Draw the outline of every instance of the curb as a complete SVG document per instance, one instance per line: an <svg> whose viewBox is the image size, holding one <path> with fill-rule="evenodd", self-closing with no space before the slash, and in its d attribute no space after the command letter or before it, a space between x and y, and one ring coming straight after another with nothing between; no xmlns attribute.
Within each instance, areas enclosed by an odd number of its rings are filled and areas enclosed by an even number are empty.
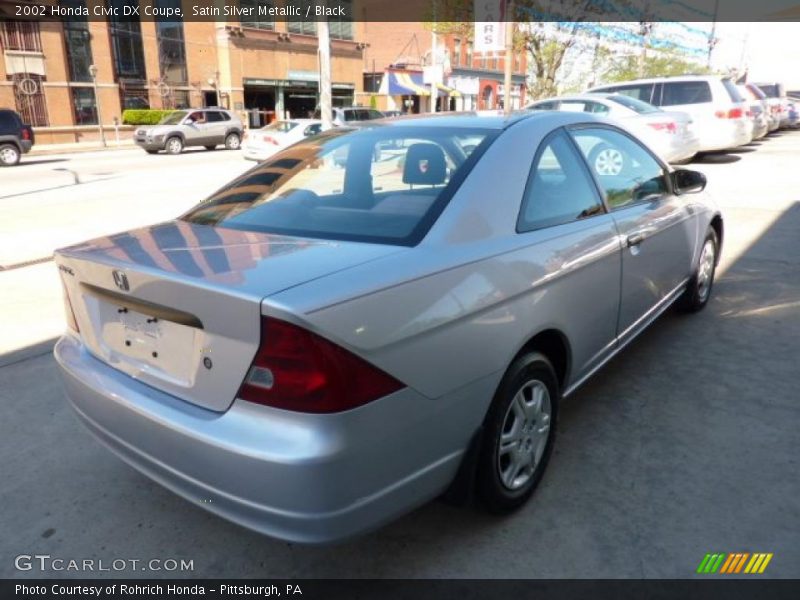
<svg viewBox="0 0 800 600"><path fill-rule="evenodd" d="M35 145L32 150L23 156L23 158L28 157L44 156L56 154L66 154L92 152L101 152L127 150L138 148L135 143L108 146L106 147L100 146L78 147L65 144L63 148L56 145L47 145L47 147L42 149L37 149Z"/></svg>
<svg viewBox="0 0 800 600"><path fill-rule="evenodd" d="M52 353L54 345L59 338L55 337L21 349L12 351L4 354L0 354L0 368L12 365L36 357Z"/></svg>

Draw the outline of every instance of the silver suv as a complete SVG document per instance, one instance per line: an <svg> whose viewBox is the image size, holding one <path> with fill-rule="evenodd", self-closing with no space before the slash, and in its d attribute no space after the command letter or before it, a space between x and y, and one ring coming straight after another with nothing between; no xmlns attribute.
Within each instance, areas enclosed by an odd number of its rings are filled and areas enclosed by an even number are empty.
<svg viewBox="0 0 800 600"><path fill-rule="evenodd" d="M136 131L134 138L135 143L152 155L164 149L168 154L180 154L187 146L202 146L209 150L215 149L217 145L224 144L227 149L239 149L244 127L239 117L229 111L217 108L185 110L176 111L166 116L158 125L148 128L141 128Z"/></svg>

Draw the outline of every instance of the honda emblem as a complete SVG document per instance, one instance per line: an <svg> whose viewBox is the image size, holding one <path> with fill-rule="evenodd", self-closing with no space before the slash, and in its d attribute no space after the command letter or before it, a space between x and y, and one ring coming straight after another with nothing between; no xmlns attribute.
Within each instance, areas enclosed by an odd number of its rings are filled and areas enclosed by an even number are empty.
<svg viewBox="0 0 800 600"><path fill-rule="evenodd" d="M127 277L124 272L117 270L113 270L113 278L116 285L120 290L125 291L129 291L129 283Z"/></svg>

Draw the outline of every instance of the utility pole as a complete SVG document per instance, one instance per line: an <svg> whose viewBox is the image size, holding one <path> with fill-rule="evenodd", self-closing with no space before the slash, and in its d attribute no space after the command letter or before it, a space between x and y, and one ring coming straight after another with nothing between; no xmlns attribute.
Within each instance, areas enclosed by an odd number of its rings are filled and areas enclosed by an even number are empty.
<svg viewBox="0 0 800 600"><path fill-rule="evenodd" d="M708 41L708 45L707 66L710 70L712 62L712 54L713 50L717 43L716 34L716 29L718 14L719 4L719 0L715 0L714 14L711 32Z"/></svg>
<svg viewBox="0 0 800 600"><path fill-rule="evenodd" d="M514 4L513 0L507 0L506 4L505 19L505 55L504 92L504 114L509 116L512 110L511 97L513 57L514 13Z"/></svg>
<svg viewBox="0 0 800 600"><path fill-rule="evenodd" d="M89 72L92 79L95 98L95 107L101 141L103 147L107 146L100 107L100 101L97 81L98 69L95 64L89 65Z"/></svg>
<svg viewBox="0 0 800 600"><path fill-rule="evenodd" d="M429 70L431 74L431 98L430 113L437 113L437 108L436 104L438 96L438 90L436 82L436 67L437 45L436 28L437 24L436 1L434 0L433 5L433 25L431 31L432 36L431 49L431 64Z"/></svg>
<svg viewBox="0 0 800 600"><path fill-rule="evenodd" d="M317 23L319 67L320 71L319 82L319 89L320 107L322 126L323 130L329 129L332 125L332 102L331 79L331 54L329 28L329 24L326 18Z"/></svg>

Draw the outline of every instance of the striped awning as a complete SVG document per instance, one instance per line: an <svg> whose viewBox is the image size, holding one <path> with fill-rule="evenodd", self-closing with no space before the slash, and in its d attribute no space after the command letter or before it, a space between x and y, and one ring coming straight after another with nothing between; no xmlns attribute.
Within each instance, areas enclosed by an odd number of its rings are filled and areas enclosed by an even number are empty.
<svg viewBox="0 0 800 600"><path fill-rule="evenodd" d="M430 96L430 90L423 82L421 73L402 72L390 71L388 74L388 95L407 95Z"/></svg>
<svg viewBox="0 0 800 600"><path fill-rule="evenodd" d="M462 94L458 91L452 88L448 87L443 84L437 84L438 92L438 97L460 97Z"/></svg>

